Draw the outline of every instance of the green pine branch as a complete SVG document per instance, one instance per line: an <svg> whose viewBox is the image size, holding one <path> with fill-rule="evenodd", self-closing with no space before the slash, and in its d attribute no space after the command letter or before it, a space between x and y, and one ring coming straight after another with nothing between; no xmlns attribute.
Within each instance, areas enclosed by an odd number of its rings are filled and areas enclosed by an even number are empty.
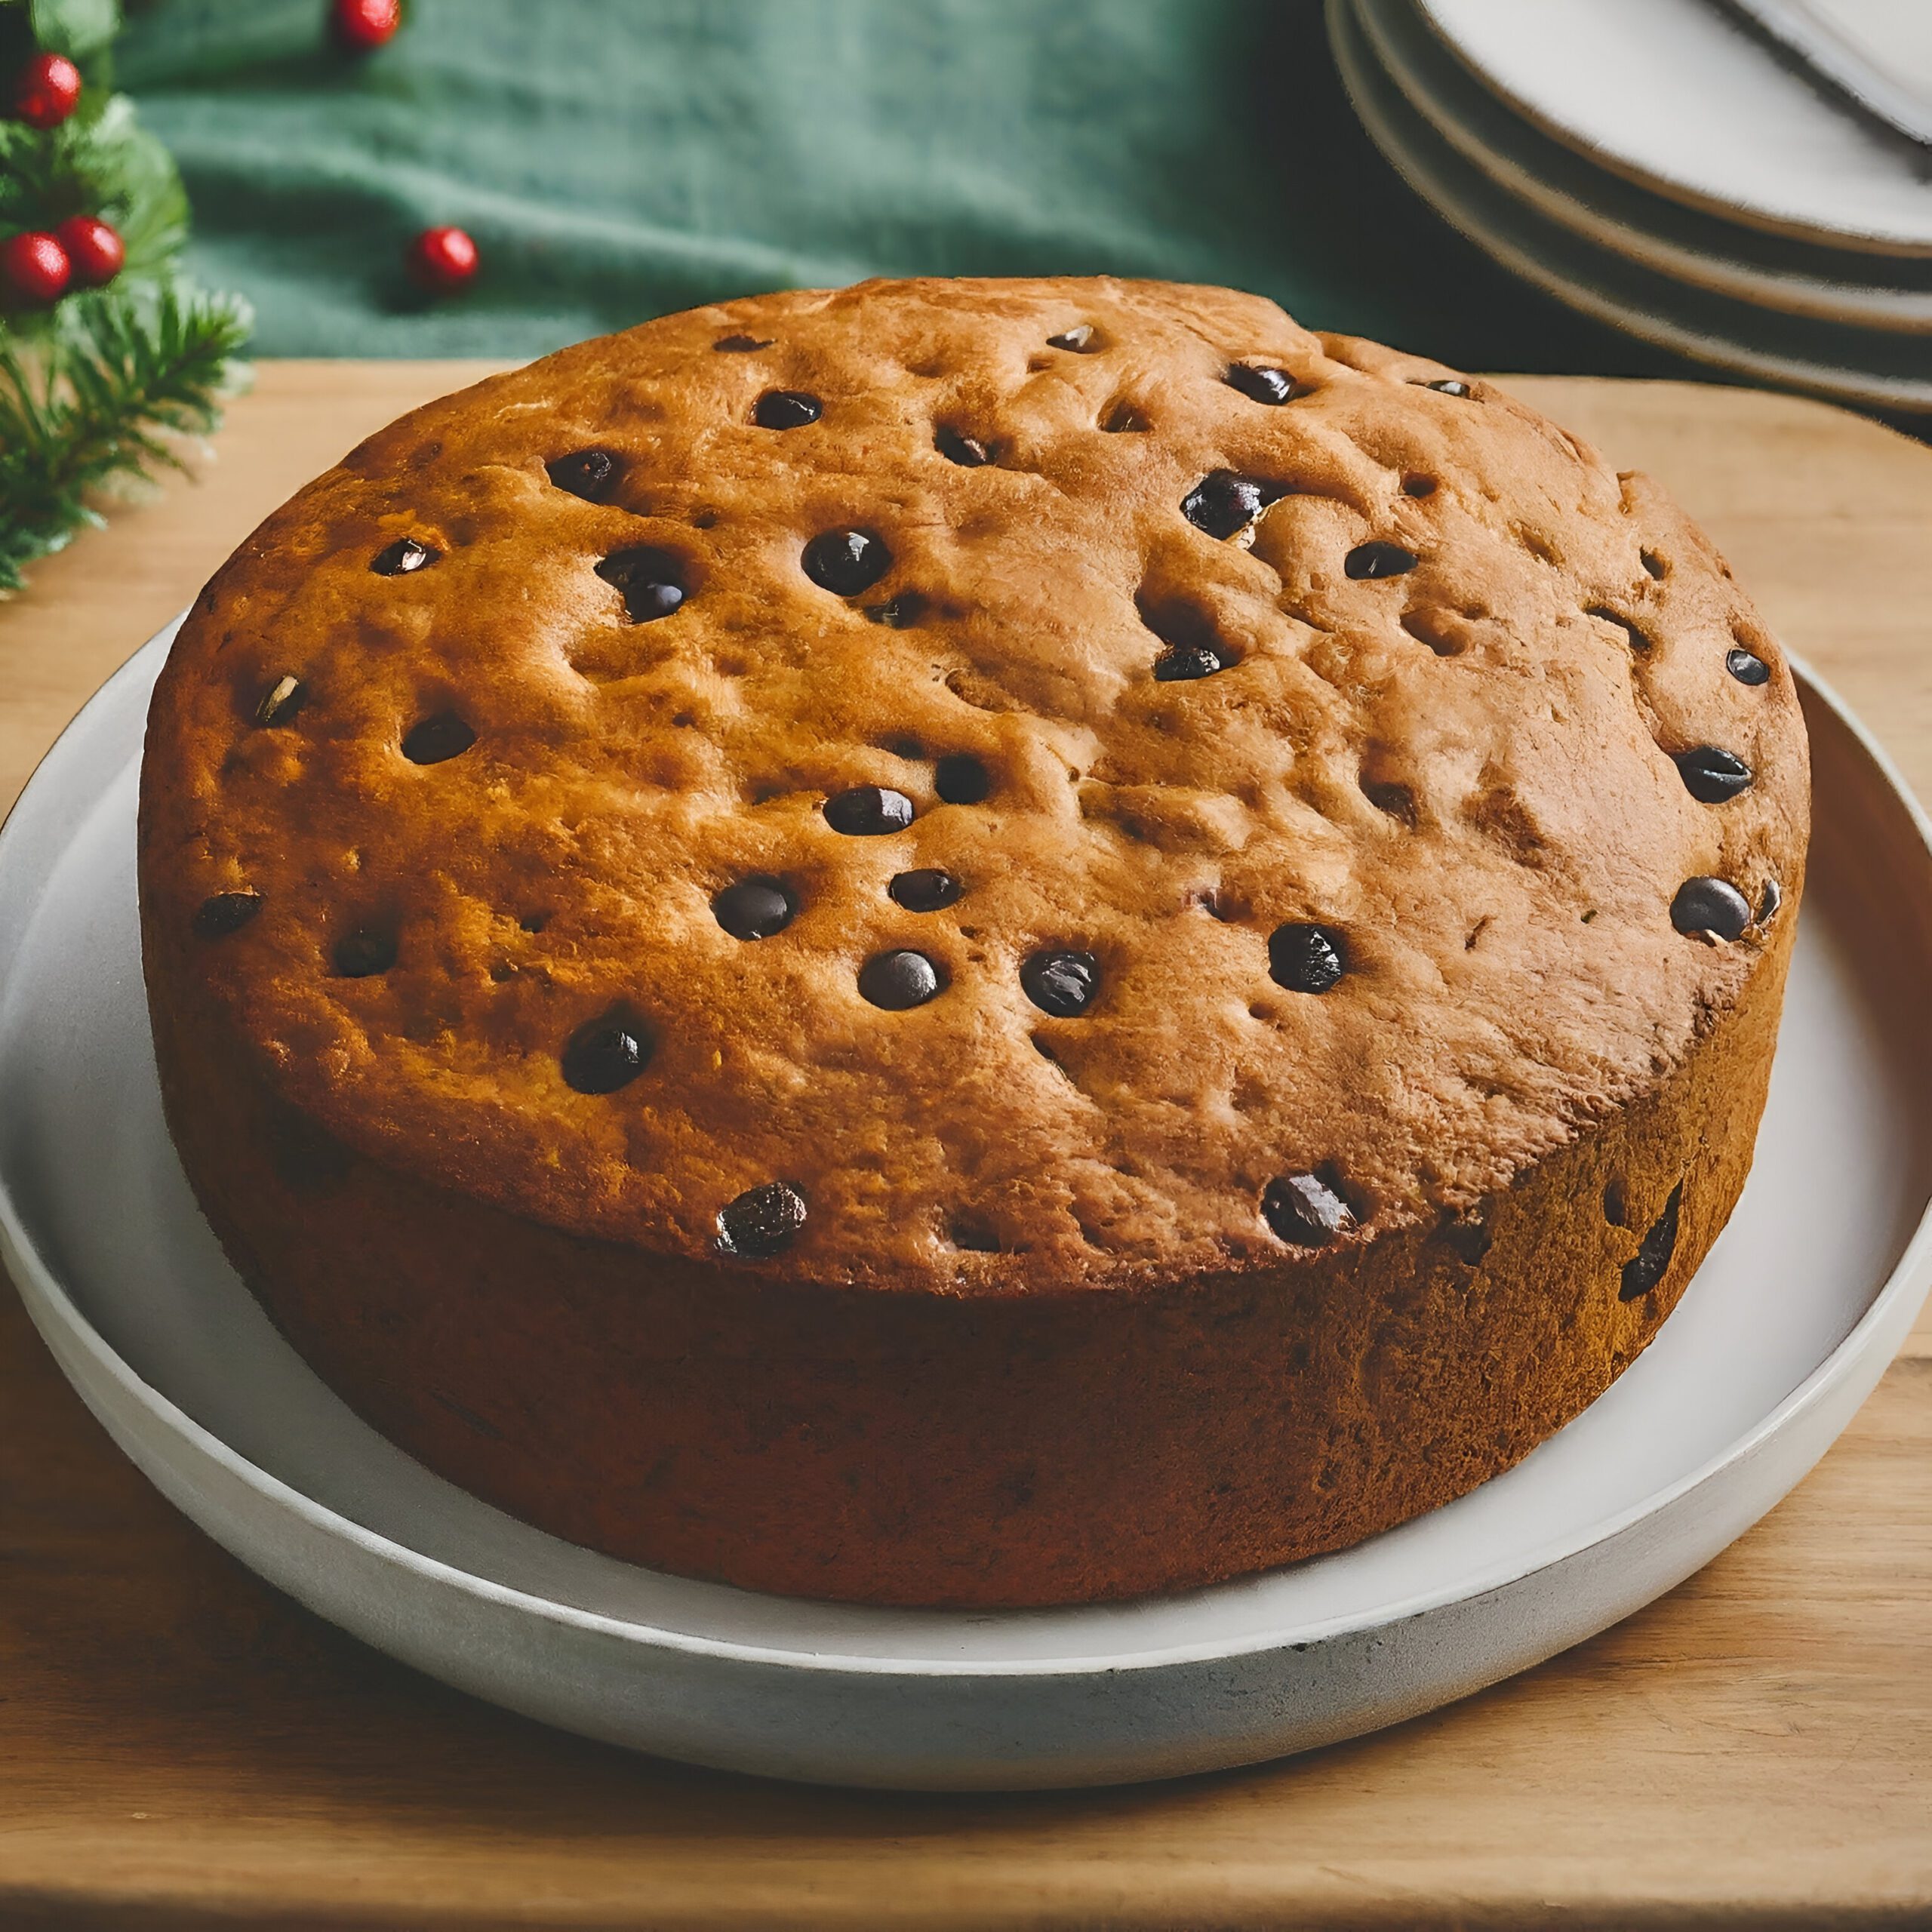
<svg viewBox="0 0 1932 1932"><path fill-rule="evenodd" d="M238 297L199 294L180 280L175 263L186 235L188 208L178 174L163 144L139 126L131 103L111 91L111 49L121 17L116 0L0 0L0 65L8 75L35 49L61 53L81 63L85 84L78 111L58 127L45 131L0 118L0 236L54 229L69 215L96 215L117 229L126 252L122 272L106 289L69 294L47 311L17 304L0 315L0 597L22 589L26 568L101 518L96 503L104 494L132 491L153 467L182 467L180 445L216 427L220 398L238 388L246 369L237 359L252 323L248 305Z"/></svg>
<svg viewBox="0 0 1932 1932"><path fill-rule="evenodd" d="M151 466L182 467L179 441L208 434L219 420L219 399L234 391L243 372L236 359L252 325L248 306L238 297L208 294L171 282L147 289L114 288L62 303L54 331L32 346L0 334L0 596L22 589L26 566L63 546L81 528L103 521L91 500L104 489L134 484Z"/></svg>
<svg viewBox="0 0 1932 1932"><path fill-rule="evenodd" d="M96 215L117 229L128 254L122 274L135 279L163 275L186 238L189 208L177 174L163 143L140 126L128 97L114 94L97 106L47 132L0 119L0 235L26 230L51 231L70 215ZM8 319L15 333L35 334L39 324L30 313L19 312Z"/></svg>

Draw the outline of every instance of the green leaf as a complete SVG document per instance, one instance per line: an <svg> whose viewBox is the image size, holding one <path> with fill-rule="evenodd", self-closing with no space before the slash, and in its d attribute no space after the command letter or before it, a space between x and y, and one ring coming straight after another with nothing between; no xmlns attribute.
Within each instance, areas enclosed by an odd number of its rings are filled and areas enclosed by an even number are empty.
<svg viewBox="0 0 1932 1932"><path fill-rule="evenodd" d="M30 0L30 16L34 37L42 48L78 61L107 48L119 30L120 21L118 0Z"/></svg>

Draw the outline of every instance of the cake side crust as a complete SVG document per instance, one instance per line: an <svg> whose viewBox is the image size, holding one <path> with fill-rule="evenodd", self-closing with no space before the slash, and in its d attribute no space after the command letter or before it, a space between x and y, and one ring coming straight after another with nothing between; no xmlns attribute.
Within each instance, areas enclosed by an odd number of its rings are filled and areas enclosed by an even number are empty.
<svg viewBox="0 0 1932 1932"><path fill-rule="evenodd" d="M1590 1404L1655 1335L1728 1217L1746 1179L1767 1081L1792 931L1788 924L1760 959L1745 992L1658 1088L1463 1216L1291 1268L1131 1294L1035 1294L994 1300L796 1287L577 1238L425 1186L360 1158L275 1097L235 1044L211 1052L205 1014L162 1010L155 1038L170 1124L202 1205L236 1266L299 1353L371 1424L438 1473L543 1529L632 1561L778 1593L868 1602L998 1607L1097 1601L1208 1583L1340 1548L1452 1499L1507 1467Z"/></svg>

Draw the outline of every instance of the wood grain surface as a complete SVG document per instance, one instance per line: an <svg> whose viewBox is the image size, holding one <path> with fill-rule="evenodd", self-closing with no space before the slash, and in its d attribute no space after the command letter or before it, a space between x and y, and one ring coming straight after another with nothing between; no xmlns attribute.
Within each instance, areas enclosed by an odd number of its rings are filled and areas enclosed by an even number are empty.
<svg viewBox="0 0 1932 1932"><path fill-rule="evenodd" d="M174 1513L120 1457L66 1386L10 1294L0 1297L0 1926L547 1927L1306 1927L1932 1925L1932 1321L1921 1325L1838 1445L1787 1502L1705 1571L1647 1611L1551 1663L1449 1709L1360 1741L1263 1769L1106 1793L958 1798L816 1791L683 1769L553 1734L437 1686L337 1632L264 1587ZM1610 454L1661 476L1714 534L1775 627L1870 721L1922 797L1932 798L1932 451L1819 404L1700 386L1523 378L1511 385ZM0 608L0 807L94 686L177 610L264 512L394 414L485 371L480 364L268 364L199 472L37 569L29 595Z"/></svg>

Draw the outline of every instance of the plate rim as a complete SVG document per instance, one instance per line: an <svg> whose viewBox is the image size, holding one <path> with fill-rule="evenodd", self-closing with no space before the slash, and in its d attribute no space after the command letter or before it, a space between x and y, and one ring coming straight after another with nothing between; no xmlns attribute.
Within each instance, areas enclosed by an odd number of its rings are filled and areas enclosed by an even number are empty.
<svg viewBox="0 0 1932 1932"><path fill-rule="evenodd" d="M1805 0L1731 0L1736 6L1797 58L1813 66L1830 85L1848 96L1865 112L1878 117L1909 138L1932 145L1932 105L1910 88L1895 88L1881 69L1866 60L1857 45L1823 20L1809 23L1804 17L1814 8Z"/></svg>
<svg viewBox="0 0 1932 1932"><path fill-rule="evenodd" d="M1932 256L1932 235L1917 240L1883 230L1830 228L1749 203L1729 201L1680 179L1649 171L1629 158L1597 146L1531 101L1512 91L1477 62L1437 20L1431 0L1417 0L1418 17L1472 76L1509 109L1561 144L1637 186L1684 205L1776 235L1894 259L1922 259ZM1900 131L1895 138L1908 144L1912 137Z"/></svg>
<svg viewBox="0 0 1932 1932"><path fill-rule="evenodd" d="M1679 321L1647 306L1638 306L1552 267L1522 242L1504 235L1475 213L1459 191L1446 189L1417 158L1383 107L1368 97L1371 66L1390 89L1396 87L1366 50L1350 47L1349 35L1361 32L1349 0L1325 0L1331 50L1352 106L1377 150L1414 193L1466 239L1506 269L1571 307L1644 340L1730 374L1835 400L1914 415L1932 414L1932 381L1901 381L1850 367L1757 349L1735 338ZM1487 191L1502 197L1532 224L1543 223L1573 248L1591 251L1617 266L1655 274L1571 232L1489 183ZM1684 291L1717 302L1731 300L1709 291ZM1416 115L1429 138L1447 143ZM1457 165L1477 171L1451 150ZM1817 318L1794 316L1781 319L1804 323Z"/></svg>
<svg viewBox="0 0 1932 1932"><path fill-rule="evenodd" d="M1695 239L1640 226L1637 211L1600 207L1587 198L1583 182L1543 176L1532 163L1543 158L1533 146L1527 158L1487 134L1413 61L1400 36L1410 28L1454 64L1466 86L1531 140L1552 150L1550 163L1597 176L1601 192L1644 196L1658 205L1658 212L1762 236L1764 231L1657 194L1509 110L1492 89L1480 86L1411 0L1352 0L1357 21L1379 63L1411 107L1462 157L1503 192L1594 245L1690 285L1778 312L1902 335L1932 334L1932 289L1895 287L1795 267L1777 268L1727 251L1720 236L1700 252ZM1919 257L1876 257L1869 251L1838 249L1847 269L1881 259L1922 262Z"/></svg>
<svg viewBox="0 0 1932 1932"><path fill-rule="evenodd" d="M238 1452L137 1373L89 1322L32 1242L4 1172L0 1172L0 1255L39 1332L71 1383L63 1344L78 1349L122 1395L177 1439L271 1506L429 1583L553 1624L615 1638L635 1648L811 1674L915 1679L1068 1679L1220 1664L1372 1633L1508 1590L1614 1542L1749 1460L1860 1373L1890 1331L1894 1343L1870 1380L1882 1376L1932 1284L1932 1195L1887 1277L1858 1320L1816 1367L1742 1435L1694 1469L1620 1510L1565 1533L1474 1578L1419 1592L1374 1608L1242 1636L1080 1657L1002 1660L878 1656L829 1649L786 1649L664 1628L545 1598L424 1553L338 1512ZM177 617L129 657L88 700L42 759L0 827L0 900L21 862L16 855L34 815L23 808L33 794L51 792L54 774L75 758L103 710L144 675L180 621ZM1832 688L1795 654L1787 654L1794 672L1900 805L1928 859L1932 859L1932 820L1892 761ZM11 994L11 969L26 928L23 921L10 938L0 936L0 1004ZM1041 1616L1030 1611L985 1613L989 1617ZM1203 1590L1241 1588L1245 1579Z"/></svg>

